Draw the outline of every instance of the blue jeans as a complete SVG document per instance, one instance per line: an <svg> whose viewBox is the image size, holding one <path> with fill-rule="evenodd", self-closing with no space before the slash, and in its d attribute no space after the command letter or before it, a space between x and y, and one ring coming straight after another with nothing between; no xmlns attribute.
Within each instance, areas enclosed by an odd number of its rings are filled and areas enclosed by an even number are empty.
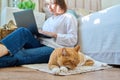
<svg viewBox="0 0 120 80"><path fill-rule="evenodd" d="M10 34L0 41L0 43L4 44L7 48L8 49L10 54L6 55L7 56L0 57L0 67L4 67L15 66L26 64L44 63L48 62L50 54L51 54L54 49L50 47L46 46L42 44L41 44L39 40L33 36L33 35L28 29L24 28L20 27L22 28L19 28Z"/></svg>

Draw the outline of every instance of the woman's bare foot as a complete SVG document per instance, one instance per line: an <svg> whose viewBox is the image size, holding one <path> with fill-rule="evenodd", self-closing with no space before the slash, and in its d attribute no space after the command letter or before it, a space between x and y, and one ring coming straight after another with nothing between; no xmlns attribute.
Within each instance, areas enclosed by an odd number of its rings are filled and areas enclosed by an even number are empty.
<svg viewBox="0 0 120 80"><path fill-rule="evenodd" d="M8 54L8 49L2 44L0 44L0 57L4 56Z"/></svg>

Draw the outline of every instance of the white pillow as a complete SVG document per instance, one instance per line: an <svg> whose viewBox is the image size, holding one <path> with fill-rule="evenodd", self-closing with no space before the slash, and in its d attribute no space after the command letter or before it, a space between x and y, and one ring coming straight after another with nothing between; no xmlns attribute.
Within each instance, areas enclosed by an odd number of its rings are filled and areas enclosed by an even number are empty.
<svg viewBox="0 0 120 80"><path fill-rule="evenodd" d="M34 11L35 18L38 29L42 27L45 20L45 13Z"/></svg>
<svg viewBox="0 0 120 80"><path fill-rule="evenodd" d="M43 12L44 12L46 16L45 15L45 19L47 19L53 15L49 10L47 7L43 7Z"/></svg>

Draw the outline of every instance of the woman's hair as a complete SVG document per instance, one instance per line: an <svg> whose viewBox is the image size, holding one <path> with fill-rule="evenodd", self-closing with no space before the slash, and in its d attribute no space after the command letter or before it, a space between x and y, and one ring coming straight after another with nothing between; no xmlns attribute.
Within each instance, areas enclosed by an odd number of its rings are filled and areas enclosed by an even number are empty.
<svg viewBox="0 0 120 80"><path fill-rule="evenodd" d="M55 4L59 5L61 9L63 9L66 13L67 9L67 6L65 2L65 0L53 0Z"/></svg>

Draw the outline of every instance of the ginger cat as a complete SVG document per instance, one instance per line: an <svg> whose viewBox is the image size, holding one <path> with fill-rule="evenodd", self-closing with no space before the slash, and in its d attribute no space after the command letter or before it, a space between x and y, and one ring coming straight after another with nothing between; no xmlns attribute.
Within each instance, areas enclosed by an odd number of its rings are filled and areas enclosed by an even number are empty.
<svg viewBox="0 0 120 80"><path fill-rule="evenodd" d="M92 59L86 59L85 55L80 52L80 46L77 45L76 47L72 48L67 48L69 47L63 48L56 48L52 53L49 60L48 65L49 69L52 70L53 75L54 74L59 74L61 71L66 72L69 70L67 69L75 69L73 68L77 67L78 63L79 65L92 66L94 63Z"/></svg>

